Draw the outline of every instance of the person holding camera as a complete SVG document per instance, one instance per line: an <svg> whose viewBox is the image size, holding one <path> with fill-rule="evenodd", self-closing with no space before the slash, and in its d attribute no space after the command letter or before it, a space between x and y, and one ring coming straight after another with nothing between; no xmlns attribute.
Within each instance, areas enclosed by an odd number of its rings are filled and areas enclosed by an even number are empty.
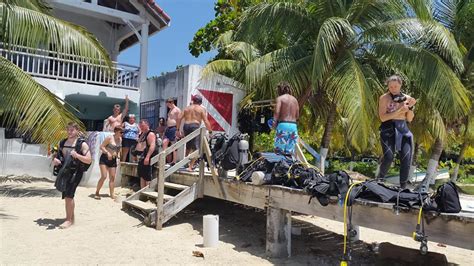
<svg viewBox="0 0 474 266"><path fill-rule="evenodd" d="M60 168L55 185L58 190L62 192L62 199L65 199L66 215L66 220L59 226L61 229L65 229L71 226L74 222L74 209L75 205L74 200L75 191L81 180L84 173L91 164L92 160L88 145L83 139L79 137L79 125L71 121L67 126L67 130L68 138L61 141L59 147L57 154L53 161L55 168Z"/></svg>
<svg viewBox="0 0 474 266"><path fill-rule="evenodd" d="M100 200L100 195L99 193L108 174L109 178L109 185L110 195L111 199L115 199L114 188L116 172L117 164L121 148L122 141L122 137L123 129L119 126L114 127L114 134L105 138L103 142L100 147L102 154L99 160L99 164L101 175L101 177L98 182L94 198Z"/></svg>
<svg viewBox="0 0 474 266"><path fill-rule="evenodd" d="M383 153L379 170L377 177L378 181L383 181L393 161L395 152L398 152L400 157L400 188L406 188L412 157L413 141L413 136L408 127L408 123L412 121L414 117L414 106L416 103L416 99L401 92L402 81L401 77L397 75L393 75L387 79L386 84L389 90L379 98L379 117L381 121L380 132L381 141Z"/></svg>

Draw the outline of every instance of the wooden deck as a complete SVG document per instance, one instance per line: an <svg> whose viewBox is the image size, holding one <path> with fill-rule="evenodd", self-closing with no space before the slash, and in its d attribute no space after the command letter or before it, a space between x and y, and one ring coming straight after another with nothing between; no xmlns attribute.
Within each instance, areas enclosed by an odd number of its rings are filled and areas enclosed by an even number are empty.
<svg viewBox="0 0 474 266"><path fill-rule="evenodd" d="M291 212L298 213L339 221L343 221L343 208L334 200L327 206L321 206L316 198L308 205L309 195L301 190L280 186L269 185L259 186L223 178L212 178L211 173L205 173L203 181L203 195L229 201L261 209L267 209L267 250L269 254L279 257L291 256ZM397 234L410 237L415 229L418 210L401 210L397 216L393 210L393 205L358 200L353 209L353 224L360 226ZM425 230L429 242L438 242L466 249L474 250L474 242L471 238L474 234L474 213L444 214L438 214L434 212L424 213L425 225ZM194 184L199 177L199 172L178 172L169 176L167 181L188 186ZM127 169L123 169L123 174L134 175L135 168L130 164ZM272 243L272 239L279 239L278 243ZM339 233L343 233L343 225Z"/></svg>
<svg viewBox="0 0 474 266"><path fill-rule="evenodd" d="M262 209L271 207L333 220L343 221L343 209L335 200L327 206L321 206L315 198L308 205L309 195L301 190L280 186L270 185L258 186L228 179L219 179L217 185L211 176L206 175L204 181L204 195ZM411 236L415 228L418 210L401 210L398 216L393 212L393 204L388 204L358 200L353 209L353 223L360 226L407 236ZM463 248L474 250L474 242L472 238L474 234L474 213L467 213L451 214L431 212L424 214L426 226L425 230L429 240ZM173 175L171 179L174 183L191 184L197 177L197 173L188 173L180 172ZM341 234L343 229L341 225Z"/></svg>

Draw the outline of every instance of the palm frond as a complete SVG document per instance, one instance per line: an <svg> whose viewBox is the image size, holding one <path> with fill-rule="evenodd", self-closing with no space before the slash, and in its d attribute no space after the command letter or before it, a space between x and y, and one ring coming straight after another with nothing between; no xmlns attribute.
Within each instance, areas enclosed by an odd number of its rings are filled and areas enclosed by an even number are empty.
<svg viewBox="0 0 474 266"><path fill-rule="evenodd" d="M66 108L57 98L54 94L38 83L34 79L8 60L0 56L0 79L2 83L0 90L3 99L2 106L4 109L4 121L8 127L17 127L21 133L30 132L33 139L37 140L43 143L55 143L64 137L65 128L68 122L72 121L82 125L81 121L70 112Z"/></svg>
<svg viewBox="0 0 474 266"><path fill-rule="evenodd" d="M274 29L277 29L282 32L296 35L300 35L308 29L311 29L315 22L311 17L304 5L300 3L284 2L278 2L274 3L261 3L250 8L243 13L240 24L237 31L237 39L242 40L258 40L262 37L262 33L270 32Z"/></svg>
<svg viewBox="0 0 474 266"><path fill-rule="evenodd" d="M368 29L361 34L361 38L368 43L375 41L386 40L390 40L394 41L403 40L405 43L416 46L424 47L438 54L447 62L452 66L456 73L461 73L464 71L463 56L452 33L439 23L435 21L421 21L416 18L408 18L391 21L389 21Z"/></svg>
<svg viewBox="0 0 474 266"><path fill-rule="evenodd" d="M294 46L287 47L280 49L274 51L263 55L251 62L246 66L246 82L249 86L253 86L258 83L260 83L263 79L267 78L266 76L273 72L283 69L289 74L296 74L296 72L289 72L292 71L296 71L296 69L290 70L288 68L292 63L308 55L308 48L304 45L292 45Z"/></svg>
<svg viewBox="0 0 474 266"><path fill-rule="evenodd" d="M433 7L432 5L433 1L431 0L406 0L407 4L416 15L416 17L422 20L423 21L428 21L433 19Z"/></svg>
<svg viewBox="0 0 474 266"><path fill-rule="evenodd" d="M219 59L221 60L216 60L209 63L203 68L202 74L204 78L211 78L215 74L219 74L231 78L233 78L238 81L243 82L244 66L241 62L237 60L227 59Z"/></svg>
<svg viewBox="0 0 474 266"><path fill-rule="evenodd" d="M375 120L376 106L373 96L377 91L368 84L364 71L364 67L359 64L354 56L351 52L346 51L342 57L335 63L334 71L328 81L328 87L329 93L333 95L334 100L338 103L338 111L344 117L348 119L348 125L347 134L355 148L360 151L367 148L369 136L373 126L373 121ZM375 88L378 90L381 88Z"/></svg>
<svg viewBox="0 0 474 266"><path fill-rule="evenodd" d="M57 51L59 55L67 55L72 54L82 57L87 61L92 61L112 66L110 59L107 52L93 34L81 27L40 12L17 6L10 6L0 3L0 20L2 24L0 30L0 40L4 43L5 48L9 49L13 46L40 47Z"/></svg>
<svg viewBox="0 0 474 266"><path fill-rule="evenodd" d="M401 1L397 0L389 0L385 1L373 0L358 0L353 2L350 8L346 17L351 24L359 26L364 29L373 27L387 21L399 19L406 17L406 12L403 6Z"/></svg>
<svg viewBox="0 0 474 266"><path fill-rule="evenodd" d="M454 30L456 21L457 5L459 1L457 0L437 0L439 1L434 1L434 18L441 23L446 27L452 31Z"/></svg>
<svg viewBox="0 0 474 266"><path fill-rule="evenodd" d="M213 47L216 48L223 48L230 44L234 41L234 36L235 32L233 30L229 30L219 35L215 42L213 43Z"/></svg>
<svg viewBox="0 0 474 266"><path fill-rule="evenodd" d="M16 6L23 7L29 9L47 14L49 14L51 10L51 7L43 0L0 0L0 3L3 3L10 6Z"/></svg>
<svg viewBox="0 0 474 266"><path fill-rule="evenodd" d="M260 56L260 51L255 47L249 43L245 42L241 42L237 41L238 42L233 42L229 44L225 47L225 51L227 55L236 60L243 62L244 64L248 64Z"/></svg>
<svg viewBox="0 0 474 266"><path fill-rule="evenodd" d="M379 57L388 64L393 65L400 69L414 82L435 108L444 118L450 120L465 116L470 109L471 103L467 91L456 75L446 63L438 55L424 49L415 47L411 47L403 43L384 42L374 43L373 49L374 55Z"/></svg>
<svg viewBox="0 0 474 266"><path fill-rule="evenodd" d="M346 42L351 40L355 35L355 33L347 20L342 18L329 18L324 22L319 31L313 55L313 60L312 83L315 88L323 79L323 78L332 65L334 59L334 55L338 49L338 46L343 46Z"/></svg>

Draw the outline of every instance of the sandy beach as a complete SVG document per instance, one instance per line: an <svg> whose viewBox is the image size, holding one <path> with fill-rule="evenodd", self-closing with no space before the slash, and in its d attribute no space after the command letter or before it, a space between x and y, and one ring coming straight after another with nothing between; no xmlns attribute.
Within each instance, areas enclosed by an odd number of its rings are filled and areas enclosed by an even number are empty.
<svg viewBox="0 0 474 266"><path fill-rule="evenodd" d="M342 223L313 217L295 215L293 221L295 227L301 228L301 234L292 236L292 258L284 259L270 259L265 256L265 212L210 198L198 200L165 225L163 230L159 231L143 226L138 215L121 211L121 201L130 190L118 188L119 197L115 202L107 197L97 200L92 198L93 188L78 187L76 194L76 224L66 231L58 228L64 217L64 202L50 181L23 179L19 180L5 179L0 184L0 264L163 264L264 265L273 264L338 265L342 246ZM415 260L422 259L430 265L443 265L445 259L451 264L472 265L473 251L448 246L446 247L430 241L429 246L431 253L424 258L418 255L419 244L410 238L369 229L361 228L361 241L356 242L353 254L353 265L380 265L388 263L392 265L408 265L414 263L413 259L407 259L409 253ZM220 218L220 242L217 248L202 248L202 216L206 214L218 214ZM389 242L401 248L382 248L386 243L380 244L379 249L384 249L382 253L395 254L401 249L403 258L389 258L385 255L377 254L373 251L372 242ZM193 251L199 251L204 254L204 258L192 256Z"/></svg>

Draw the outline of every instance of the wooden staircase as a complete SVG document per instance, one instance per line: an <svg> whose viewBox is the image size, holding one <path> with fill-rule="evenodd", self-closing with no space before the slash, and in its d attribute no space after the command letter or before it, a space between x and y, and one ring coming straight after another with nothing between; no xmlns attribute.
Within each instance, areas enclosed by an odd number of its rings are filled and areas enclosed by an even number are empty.
<svg viewBox="0 0 474 266"><path fill-rule="evenodd" d="M165 181L169 176L188 163L194 158L198 158L204 154L210 162L210 149L205 134L205 128L200 128L190 134L157 155L150 160L151 165L158 163L157 176L151 181L149 186L143 188L130 196L121 203L124 210L136 210L144 215L144 223L148 226L156 226L157 229L161 229L164 223L166 222L198 198L203 198L204 161L201 160L199 166L199 180L190 186ZM199 150L193 152L171 167L165 168L165 164L166 156L174 151L185 145L195 137L201 137L201 146ZM217 178L216 170L211 166L211 172L213 177Z"/></svg>
<svg viewBox="0 0 474 266"><path fill-rule="evenodd" d="M196 183L191 186L184 185L168 182L164 182L163 207L163 214L162 223L166 223L170 219L198 198L197 189L196 190L197 184ZM157 179L154 179L150 184L150 186L142 189L133 194L121 203L124 210L130 210L132 209L141 213L144 217L144 224L148 226L156 226L157 200L158 200Z"/></svg>

